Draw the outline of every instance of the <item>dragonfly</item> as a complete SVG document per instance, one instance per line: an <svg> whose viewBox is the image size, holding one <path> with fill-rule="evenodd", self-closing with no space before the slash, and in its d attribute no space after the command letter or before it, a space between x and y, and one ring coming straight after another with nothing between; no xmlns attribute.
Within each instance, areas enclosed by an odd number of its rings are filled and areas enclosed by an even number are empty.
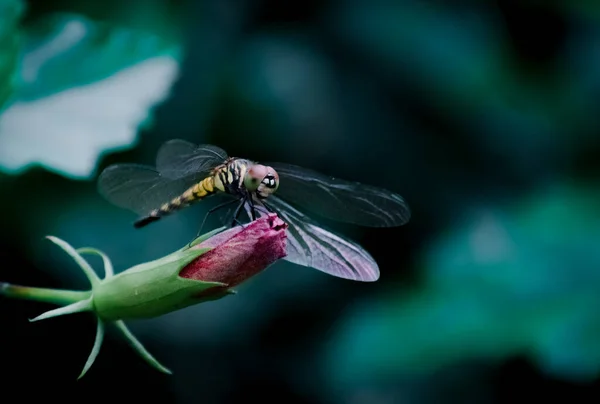
<svg viewBox="0 0 600 404"><path fill-rule="evenodd" d="M403 197L386 189L328 176L307 168L281 162L261 163L243 158L231 157L221 148L210 144L198 145L178 138L162 143L157 153L155 167L131 163L114 164L104 169L98 177L98 190L103 197L113 204L140 215L133 225L140 228L216 194L229 196L228 201L209 210L207 215L229 204L238 203L229 218L230 226L243 225L239 219L243 211L251 220L273 211L287 223L287 254L284 259L295 264L316 269L339 278L368 282L377 280L380 275L377 263L365 249L350 239L328 229L316 219L315 215L334 221L369 227L393 227L407 224L412 212Z"/></svg>

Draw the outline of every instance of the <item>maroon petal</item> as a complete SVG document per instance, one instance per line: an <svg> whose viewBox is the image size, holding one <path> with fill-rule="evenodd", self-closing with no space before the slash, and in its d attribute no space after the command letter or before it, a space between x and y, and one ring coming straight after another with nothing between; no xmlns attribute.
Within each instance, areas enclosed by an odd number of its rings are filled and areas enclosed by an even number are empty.
<svg viewBox="0 0 600 404"><path fill-rule="evenodd" d="M212 247L210 251L197 258L181 270L180 276L185 278L198 280L224 283L231 287L239 284L262 271L276 261L286 256L286 234L287 224L280 219L276 214L268 214L246 225L229 229L216 235L194 247L199 248Z"/></svg>

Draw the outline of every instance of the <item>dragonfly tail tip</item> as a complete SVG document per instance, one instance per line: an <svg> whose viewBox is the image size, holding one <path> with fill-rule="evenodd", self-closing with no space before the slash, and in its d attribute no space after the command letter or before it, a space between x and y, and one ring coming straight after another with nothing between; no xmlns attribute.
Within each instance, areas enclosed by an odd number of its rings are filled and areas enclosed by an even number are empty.
<svg viewBox="0 0 600 404"><path fill-rule="evenodd" d="M160 219L160 217L156 216L147 216L139 219L134 222L134 227L136 228L140 228Z"/></svg>

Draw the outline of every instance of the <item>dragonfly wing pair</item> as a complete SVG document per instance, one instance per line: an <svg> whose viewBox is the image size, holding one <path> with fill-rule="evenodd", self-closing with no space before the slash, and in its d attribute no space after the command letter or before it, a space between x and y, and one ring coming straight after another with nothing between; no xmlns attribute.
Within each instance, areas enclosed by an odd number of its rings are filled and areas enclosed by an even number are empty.
<svg viewBox="0 0 600 404"><path fill-rule="evenodd" d="M296 207L338 221L365 226L378 227L400 226L410 219L410 211L405 201L398 195L383 189L330 177L301 167L280 163L266 163L278 171L280 184L275 194L270 196L266 201L288 224L288 244L286 260L304 266L311 267L337 277L361 281L373 281L379 278L379 269L373 258L358 244L328 230ZM107 168L99 177L99 190L104 197L116 205L142 215L146 214L179 195L191 186L208 176L214 168L223 163L229 157L225 151L213 145L195 145L189 142L175 139L164 143L157 154L156 168L132 164L118 164Z"/></svg>
<svg viewBox="0 0 600 404"><path fill-rule="evenodd" d="M198 146L183 140L176 139L165 142L160 148L156 158L156 168L147 165L133 164L117 164L107 167L100 175L98 179L99 192L109 201L117 206L131 211L141 216L146 215L153 210L183 193L192 185L200 181L209 175L214 167L222 163L227 158L227 154L220 148L210 145L202 145Z"/></svg>
<svg viewBox="0 0 600 404"><path fill-rule="evenodd" d="M390 227L401 226L409 221L411 213L408 205L401 196L384 189L328 176L306 168L284 163L265 163L276 170L280 178L280 185L275 195L291 202L308 211L333 220L368 227Z"/></svg>
<svg viewBox="0 0 600 404"><path fill-rule="evenodd" d="M375 281L380 277L377 263L360 245L329 230L304 213L292 206L288 201L308 212L336 221L371 227L388 227L404 225L410 218L410 209L402 197L383 189L327 176L312 170L293 165L273 162L265 164L274 168L279 175L280 183L278 190L267 201L289 225L288 236L288 261L301 265L311 267L341 278L362 281Z"/></svg>
<svg viewBox="0 0 600 404"><path fill-rule="evenodd" d="M162 145L157 154L156 161L156 169L163 176L167 178L176 179L191 175L195 175L200 180L209 175L213 168L223 163L228 157L227 153L222 149L216 146L210 145L196 145L187 141L178 139L174 139L166 142Z"/></svg>
<svg viewBox="0 0 600 404"><path fill-rule="evenodd" d="M278 213L281 218L288 224L287 239L287 255L286 260L296 264L317 269L334 276L357 281L376 281L379 277L379 271L377 263L361 246L324 228L316 222L281 199L273 196L268 202Z"/></svg>

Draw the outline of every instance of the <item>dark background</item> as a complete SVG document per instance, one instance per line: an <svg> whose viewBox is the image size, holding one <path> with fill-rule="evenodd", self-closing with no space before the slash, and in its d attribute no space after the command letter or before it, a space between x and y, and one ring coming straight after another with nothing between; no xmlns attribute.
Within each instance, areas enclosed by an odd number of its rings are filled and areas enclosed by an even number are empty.
<svg viewBox="0 0 600 404"><path fill-rule="evenodd" d="M110 333L94 366L82 381L75 381L93 344L95 324L90 315L74 315L30 324L27 320L51 308L45 304L4 299L0 301L0 354L4 371L0 379L3 392L28 399L143 401L230 403L269 400L290 403L505 403L530 397L585 403L599 400L600 342L600 122L600 8L594 2L510 1L186 1L62 1L28 1L14 34L20 36L19 61L35 51L36 41L66 20L52 20L54 13L87 19L90 39L74 51L56 55L32 83L16 82L0 116L0 244L0 280L29 286L86 289L85 279L59 249L42 238L51 233L78 247L91 245L108 253L118 271L176 250L193 236L207 208L199 205L140 231L132 228L133 215L109 204L96 193L95 179L101 169L115 162L152 163L159 144L173 137L218 145L233 155L261 161L283 161L306 166L331 175L385 187L406 197L414 213L408 225L387 230L336 226L362 244L380 264L381 279L369 284L338 279L281 261L240 288L238 295L150 320L130 323L132 330L175 375L163 376L143 362L118 335ZM110 97L94 95L89 83L108 87L105 80L172 47L178 48L179 76L166 100L152 110L152 120L140 127L135 140L98 150L89 160L94 169L81 175L45 162L19 171L4 161L46 142L57 147L43 149L67 164L96 138L113 136L120 129L136 132L116 115L141 102L134 96L160 79L133 71L141 87L111 86ZM138 37L112 31L114 26L142 35L157 35L158 42L136 42ZM49 105L62 94L70 104L58 114ZM69 89L91 92L95 103L80 102ZM0 17L8 20L17 1L3 2ZM2 48L9 49L9 25L4 24ZM23 104L37 112L16 113ZM27 69L16 66L17 79Z"/></svg>

